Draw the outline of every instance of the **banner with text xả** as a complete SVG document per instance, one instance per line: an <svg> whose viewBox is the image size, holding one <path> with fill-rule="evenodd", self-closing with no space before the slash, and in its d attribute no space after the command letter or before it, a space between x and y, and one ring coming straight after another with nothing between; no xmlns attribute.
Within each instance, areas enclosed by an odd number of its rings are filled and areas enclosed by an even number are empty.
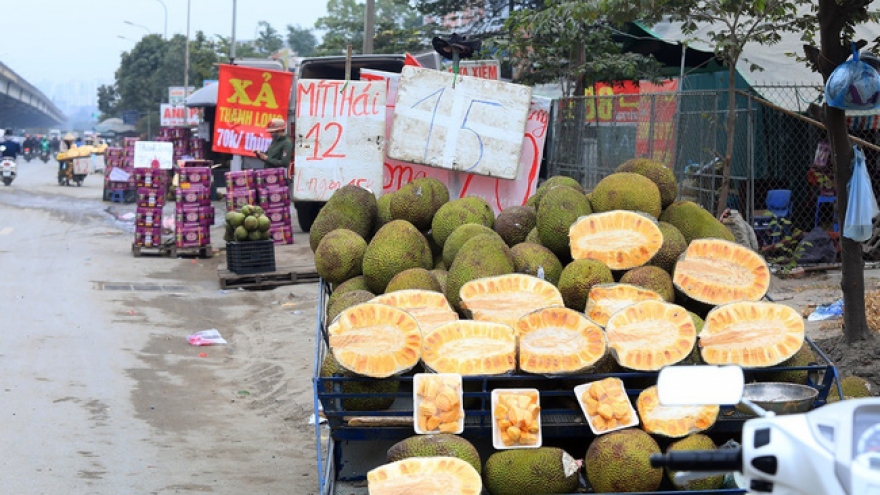
<svg viewBox="0 0 880 495"><path fill-rule="evenodd" d="M293 77L293 73L228 65L220 65L218 95L212 143L212 149L217 152L248 156L254 156L254 150L265 151L273 138L265 131L266 127L273 118L287 119Z"/></svg>

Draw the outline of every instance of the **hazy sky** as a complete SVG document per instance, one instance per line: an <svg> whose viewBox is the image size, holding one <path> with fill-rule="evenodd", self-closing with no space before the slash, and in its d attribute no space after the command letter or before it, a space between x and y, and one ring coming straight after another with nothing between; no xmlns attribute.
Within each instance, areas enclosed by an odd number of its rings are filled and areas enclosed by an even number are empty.
<svg viewBox="0 0 880 495"><path fill-rule="evenodd" d="M163 35L165 27L165 13L162 3L167 7L167 31L169 38L176 33L186 34L188 0L58 0L0 0L4 18L1 29L0 60L31 83L47 80L88 81L112 82L120 61L120 54L134 47L134 42L150 32ZM285 36L288 23L312 29L318 18L326 14L326 0L237 0L236 39L253 39L258 31L257 22L265 20ZM189 0L191 4L190 19L190 34L202 29L209 37L217 34L230 37L232 30L233 0ZM125 21L144 26L127 25Z"/></svg>

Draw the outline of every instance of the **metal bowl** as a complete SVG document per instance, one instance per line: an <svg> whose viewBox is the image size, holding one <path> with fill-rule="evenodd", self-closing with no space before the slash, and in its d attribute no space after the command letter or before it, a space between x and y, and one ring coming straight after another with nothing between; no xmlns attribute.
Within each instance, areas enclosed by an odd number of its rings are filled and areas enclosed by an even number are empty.
<svg viewBox="0 0 880 495"><path fill-rule="evenodd" d="M818 394L818 390L810 386L780 382L761 382L746 384L744 388L743 397L768 411L772 411L779 415L802 413L810 411ZM754 414L742 404L736 406L737 411L747 414Z"/></svg>

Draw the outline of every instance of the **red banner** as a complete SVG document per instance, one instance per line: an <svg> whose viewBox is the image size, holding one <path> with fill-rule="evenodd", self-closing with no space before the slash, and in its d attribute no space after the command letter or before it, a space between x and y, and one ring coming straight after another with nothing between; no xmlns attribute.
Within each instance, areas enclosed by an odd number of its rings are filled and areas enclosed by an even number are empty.
<svg viewBox="0 0 880 495"><path fill-rule="evenodd" d="M272 118L280 118L287 121L290 94L293 81L293 74L289 72L276 71L221 64L219 71L218 94L212 144L212 149L217 152L249 156L254 156L254 150L265 151L273 139L265 130Z"/></svg>

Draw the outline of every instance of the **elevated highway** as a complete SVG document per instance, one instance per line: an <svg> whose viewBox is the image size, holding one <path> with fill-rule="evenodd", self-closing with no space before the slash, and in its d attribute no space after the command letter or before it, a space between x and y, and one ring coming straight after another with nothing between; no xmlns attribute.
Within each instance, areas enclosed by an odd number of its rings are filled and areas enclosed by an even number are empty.
<svg viewBox="0 0 880 495"><path fill-rule="evenodd" d="M0 61L0 128L57 127L68 119L43 93Z"/></svg>

